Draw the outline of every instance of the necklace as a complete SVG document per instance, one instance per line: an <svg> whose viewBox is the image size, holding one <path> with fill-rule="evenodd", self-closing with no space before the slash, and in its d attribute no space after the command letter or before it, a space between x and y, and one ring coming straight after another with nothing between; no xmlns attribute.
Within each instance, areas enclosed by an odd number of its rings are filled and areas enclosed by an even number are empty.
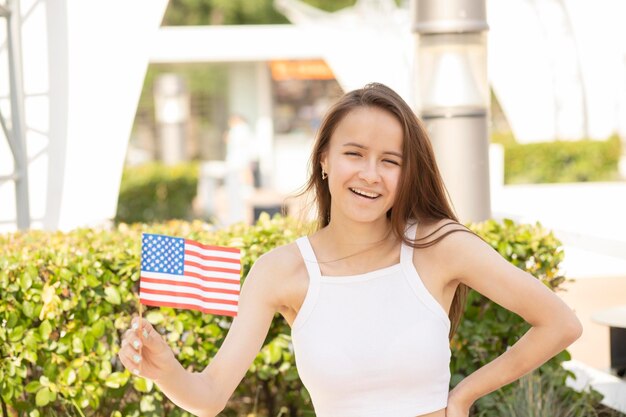
<svg viewBox="0 0 626 417"><path fill-rule="evenodd" d="M358 255L365 253L379 246L388 239L392 229L390 227L382 239L381 239L372 243L371 246L367 247L367 248L342 257L326 261L317 261L318 264L326 264L335 262L349 258Z"/></svg>

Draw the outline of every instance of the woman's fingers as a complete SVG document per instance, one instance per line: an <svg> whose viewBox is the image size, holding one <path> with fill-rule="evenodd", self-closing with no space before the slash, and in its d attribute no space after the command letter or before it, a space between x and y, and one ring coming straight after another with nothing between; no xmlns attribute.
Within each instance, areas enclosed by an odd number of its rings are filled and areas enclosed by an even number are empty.
<svg viewBox="0 0 626 417"><path fill-rule="evenodd" d="M138 317L134 317L131 322L131 327L123 333L119 354L120 360L125 367L134 374L151 379L155 379L167 372L167 370L176 364L177 362L171 349L165 340L152 326L147 320Z"/></svg>
<svg viewBox="0 0 626 417"><path fill-rule="evenodd" d="M155 331L146 320L141 320L136 316L131 323L131 328L124 332L119 353L120 360L125 367L135 375L141 375L141 365L144 360L143 353L143 349L146 341L150 339L150 333Z"/></svg>
<svg viewBox="0 0 626 417"><path fill-rule="evenodd" d="M123 365L132 373L138 376L141 374L141 367L142 357L137 353L132 353L127 349L125 350L121 350L118 355Z"/></svg>
<svg viewBox="0 0 626 417"><path fill-rule="evenodd" d="M139 317L134 317L131 322L131 330L135 332L139 339L142 340L144 345L150 349L153 349L159 346L162 339L160 335L152 326L148 321Z"/></svg>

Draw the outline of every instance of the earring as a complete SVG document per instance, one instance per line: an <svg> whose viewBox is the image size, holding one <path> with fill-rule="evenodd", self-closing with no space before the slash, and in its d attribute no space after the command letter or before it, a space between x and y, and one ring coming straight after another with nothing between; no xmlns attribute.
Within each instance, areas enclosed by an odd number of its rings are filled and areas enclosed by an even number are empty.
<svg viewBox="0 0 626 417"><path fill-rule="evenodd" d="M323 170L325 169L322 169L321 176L322 180L325 180L328 176L328 174Z"/></svg>

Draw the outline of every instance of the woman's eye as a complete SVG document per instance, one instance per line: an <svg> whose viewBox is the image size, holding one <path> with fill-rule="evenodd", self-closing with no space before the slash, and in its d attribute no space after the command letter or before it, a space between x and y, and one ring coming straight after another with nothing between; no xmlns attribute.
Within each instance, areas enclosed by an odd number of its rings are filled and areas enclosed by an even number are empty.
<svg viewBox="0 0 626 417"><path fill-rule="evenodd" d="M356 156L360 156L360 154L356 152L349 151L344 153L346 154L344 155Z"/></svg>
<svg viewBox="0 0 626 417"><path fill-rule="evenodd" d="M400 163L394 160L393 160L386 159L382 161L388 163L398 166L400 166Z"/></svg>

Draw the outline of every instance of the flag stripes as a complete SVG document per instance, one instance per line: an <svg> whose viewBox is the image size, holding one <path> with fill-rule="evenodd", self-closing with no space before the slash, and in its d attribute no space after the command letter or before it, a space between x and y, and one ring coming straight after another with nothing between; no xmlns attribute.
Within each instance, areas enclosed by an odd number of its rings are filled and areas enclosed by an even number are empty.
<svg viewBox="0 0 626 417"><path fill-rule="evenodd" d="M143 305L162 306L198 310L206 313L236 316L240 290L241 256L240 249L200 244L191 240L161 235L144 234L142 238L142 257L140 279L140 300Z"/></svg>

